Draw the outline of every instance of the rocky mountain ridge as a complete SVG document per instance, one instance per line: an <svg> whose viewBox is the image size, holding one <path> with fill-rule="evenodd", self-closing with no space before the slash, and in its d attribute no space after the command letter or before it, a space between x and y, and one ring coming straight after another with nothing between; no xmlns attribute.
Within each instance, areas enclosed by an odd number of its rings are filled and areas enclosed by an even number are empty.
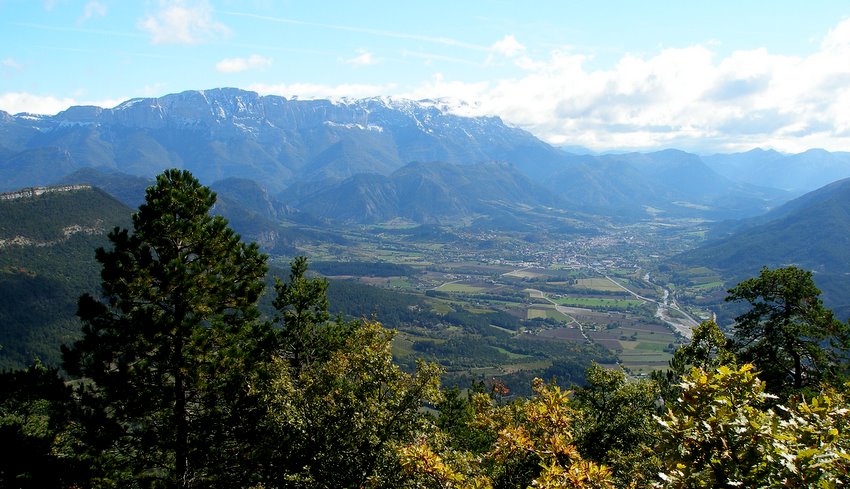
<svg viewBox="0 0 850 489"><path fill-rule="evenodd" d="M68 192L80 190L90 190L92 186L84 184L76 184L72 185L47 186L26 188L17 191L0 193L0 200L12 200L26 198L33 198L38 197L44 194L53 193Z"/></svg>
<svg viewBox="0 0 850 489"><path fill-rule="evenodd" d="M220 88L129 100L113 108L73 107L54 116L0 113L0 192L57 182L78 183L68 175L86 181L85 171L121 173L136 177L133 188L169 167L186 168L207 185L230 179L252 180L273 198L300 211L298 205L310 206L313 218L372 221L379 217L406 217L401 205L410 200L434 203L433 209L423 205L414 213L418 222L437 222L449 207L468 218L473 210L483 206L451 186L450 166L427 168L421 165L449 165L471 167L483 164L505 164L528 180L529 185L499 187L488 180L502 172L480 173L475 177L480 184L466 189L489 188L497 194L478 199L505 200L499 193L507 190L512 204L534 201L541 188L553 196L552 205L567 212L596 214L620 220L671 218L727 219L758 215L796 195L792 192L759 187L736 175L746 175L746 166L770 164L757 154L714 159L674 150L614 155L583 155L566 153L495 117L468 117L461 114L472 112L450 101L436 100L411 101L384 97L358 100L298 100L229 88ZM400 200L384 179L412 164L429 186L409 187ZM818 181L804 175L808 157L825 159L820 153L800 154L793 165L799 182ZM839 158L829 164L830 175L850 174L850 159L844 168ZM304 200L305 189L337 201L324 204ZM119 198L133 207L133 192L129 192ZM352 213L352 208L375 209ZM434 170L446 174L434 179ZM414 193L430 189L431 195Z"/></svg>
<svg viewBox="0 0 850 489"><path fill-rule="evenodd" d="M444 104L379 98L350 101L310 100L306 101L267 96L236 89L215 89L167 95L159 98L132 99L110 110L96 107L73 107L54 116L5 115L0 123L0 153L11 153L0 161L0 173L10 176L0 190L43 184L83 167L103 167L149 177L168 167L186 167L207 183L230 177L241 177L261 181L271 192L279 192L295 181L330 179L339 180L362 172L388 174L412 161L440 161L458 164L509 160L530 169L559 156L559 152L521 129L510 127L495 117L463 117L450 113Z"/></svg>

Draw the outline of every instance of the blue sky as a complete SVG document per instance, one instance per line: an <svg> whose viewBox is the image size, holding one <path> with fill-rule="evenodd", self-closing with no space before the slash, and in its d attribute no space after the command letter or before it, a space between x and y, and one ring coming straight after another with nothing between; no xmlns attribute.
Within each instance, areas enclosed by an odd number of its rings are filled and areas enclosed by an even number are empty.
<svg viewBox="0 0 850 489"><path fill-rule="evenodd" d="M0 111L53 114L77 103L111 107L129 98L158 96L190 89L237 87L268 94L305 98L386 96L449 99L460 114L495 115L556 145L579 145L599 150L639 150L673 147L702 152L749 150L755 146L795 152L815 147L850 151L850 1L657 2L653 1L477 1L467 0L415 2L384 1L160 0L145 1L73 0L0 0Z"/></svg>

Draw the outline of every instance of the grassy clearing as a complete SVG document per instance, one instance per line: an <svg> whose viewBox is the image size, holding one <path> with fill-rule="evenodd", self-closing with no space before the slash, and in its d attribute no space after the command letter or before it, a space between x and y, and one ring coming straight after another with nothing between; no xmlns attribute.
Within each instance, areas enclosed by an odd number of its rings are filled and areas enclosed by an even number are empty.
<svg viewBox="0 0 850 489"><path fill-rule="evenodd" d="M606 299L598 298L576 297L565 297L554 300L560 305L568 306L614 310L621 310L639 306L644 302L636 299Z"/></svg>
<svg viewBox="0 0 850 489"><path fill-rule="evenodd" d="M528 358L531 356L529 355L515 353L501 347L492 346L490 347L494 349L503 354L509 357L508 358L512 360L517 359Z"/></svg>
<svg viewBox="0 0 850 489"><path fill-rule="evenodd" d="M570 317L554 309L550 309L547 313L547 317L559 321L567 322L571 322L572 320Z"/></svg>
<svg viewBox="0 0 850 489"><path fill-rule="evenodd" d="M491 324L490 323L489 327L495 330L499 331L513 335L516 333L515 331L505 328Z"/></svg>
<svg viewBox="0 0 850 489"><path fill-rule="evenodd" d="M609 292L618 292L623 290L606 278L584 278L582 279L577 279L576 287L591 290L595 290Z"/></svg>
<svg viewBox="0 0 850 489"><path fill-rule="evenodd" d="M410 336L400 331L393 339L392 346L392 353L395 358L404 358L408 357L412 354L413 350L412 351L413 340Z"/></svg>
<svg viewBox="0 0 850 489"><path fill-rule="evenodd" d="M637 345L635 349L636 350L642 351L663 352L667 345L662 343L641 341Z"/></svg>
<svg viewBox="0 0 850 489"><path fill-rule="evenodd" d="M530 270L521 269L523 270L517 270L506 273L503 275L506 276L519 278L526 279L533 279L545 277L546 275Z"/></svg>
<svg viewBox="0 0 850 489"><path fill-rule="evenodd" d="M548 310L539 308L528 308L527 311L526 318L530 320L531 319L535 319L539 318L544 319L548 317Z"/></svg>
<svg viewBox="0 0 850 489"><path fill-rule="evenodd" d="M431 311L437 314L447 314L453 310L453 309L448 303L440 301L433 301L431 304Z"/></svg>
<svg viewBox="0 0 850 489"><path fill-rule="evenodd" d="M684 272L691 276L704 276L715 275L716 272L706 267L691 267Z"/></svg>
<svg viewBox="0 0 850 489"><path fill-rule="evenodd" d="M393 277L389 279L388 284L391 288L392 287L403 289L408 289L413 287L413 284L409 278L405 277Z"/></svg>
<svg viewBox="0 0 850 489"><path fill-rule="evenodd" d="M552 362L548 360L537 360L526 362L509 364L502 367L502 371L507 374L509 374L521 371L526 371L541 370L551 366Z"/></svg>
<svg viewBox="0 0 850 489"><path fill-rule="evenodd" d="M707 290L724 287L724 282L719 280L702 284L696 285L691 288L701 290Z"/></svg>
<svg viewBox="0 0 850 489"><path fill-rule="evenodd" d="M467 284L459 283L447 283L440 286L434 289L443 292L470 293L478 293L487 289L480 287Z"/></svg>

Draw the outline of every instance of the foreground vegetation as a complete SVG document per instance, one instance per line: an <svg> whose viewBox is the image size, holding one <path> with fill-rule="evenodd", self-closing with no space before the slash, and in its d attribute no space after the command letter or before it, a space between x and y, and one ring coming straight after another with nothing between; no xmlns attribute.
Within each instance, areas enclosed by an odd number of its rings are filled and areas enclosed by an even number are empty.
<svg viewBox="0 0 850 489"><path fill-rule="evenodd" d="M620 369L594 364L585 374L586 384L571 391L539 379L528 381L533 394L517 398L500 382L476 383L468 390L440 388L441 367L421 361L406 371L393 362L394 332L373 320L331 317L326 280L308 277L306 259L293 259L287 279L275 281L274 318L263 320L257 307L267 271L266 258L254 245L243 244L222 218L209 215L216 196L186 172L171 170L160 176L133 220L133 230L110 233L111 248L96 252L102 268L102 297L83 296L77 313L84 323L84 338L63 349L64 368L71 380L37 363L25 370L5 373L0 382L0 443L18 449L0 461L0 483L4 487L774 487L836 487L850 477L850 387L846 383L849 329L822 306L810 273L794 268L768 270L730 291L729 299L748 306L729 340L711 321L701 324L690 343L672 354L668 370L641 381L630 380ZM511 331L511 319L495 315L481 325ZM501 354L522 361L522 353L502 349ZM450 348L449 340L431 347Z"/></svg>

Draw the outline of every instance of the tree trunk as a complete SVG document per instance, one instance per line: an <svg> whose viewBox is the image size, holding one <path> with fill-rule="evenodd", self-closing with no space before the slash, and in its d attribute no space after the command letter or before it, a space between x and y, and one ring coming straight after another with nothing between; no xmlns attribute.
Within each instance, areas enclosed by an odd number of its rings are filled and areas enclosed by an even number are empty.
<svg viewBox="0 0 850 489"><path fill-rule="evenodd" d="M188 465L187 461L188 441L188 432L186 406L186 395L184 386L183 357L183 338L177 333L175 340L175 348L174 383L175 395L174 414L176 429L175 460L175 474L177 481L177 487L188 488Z"/></svg>

